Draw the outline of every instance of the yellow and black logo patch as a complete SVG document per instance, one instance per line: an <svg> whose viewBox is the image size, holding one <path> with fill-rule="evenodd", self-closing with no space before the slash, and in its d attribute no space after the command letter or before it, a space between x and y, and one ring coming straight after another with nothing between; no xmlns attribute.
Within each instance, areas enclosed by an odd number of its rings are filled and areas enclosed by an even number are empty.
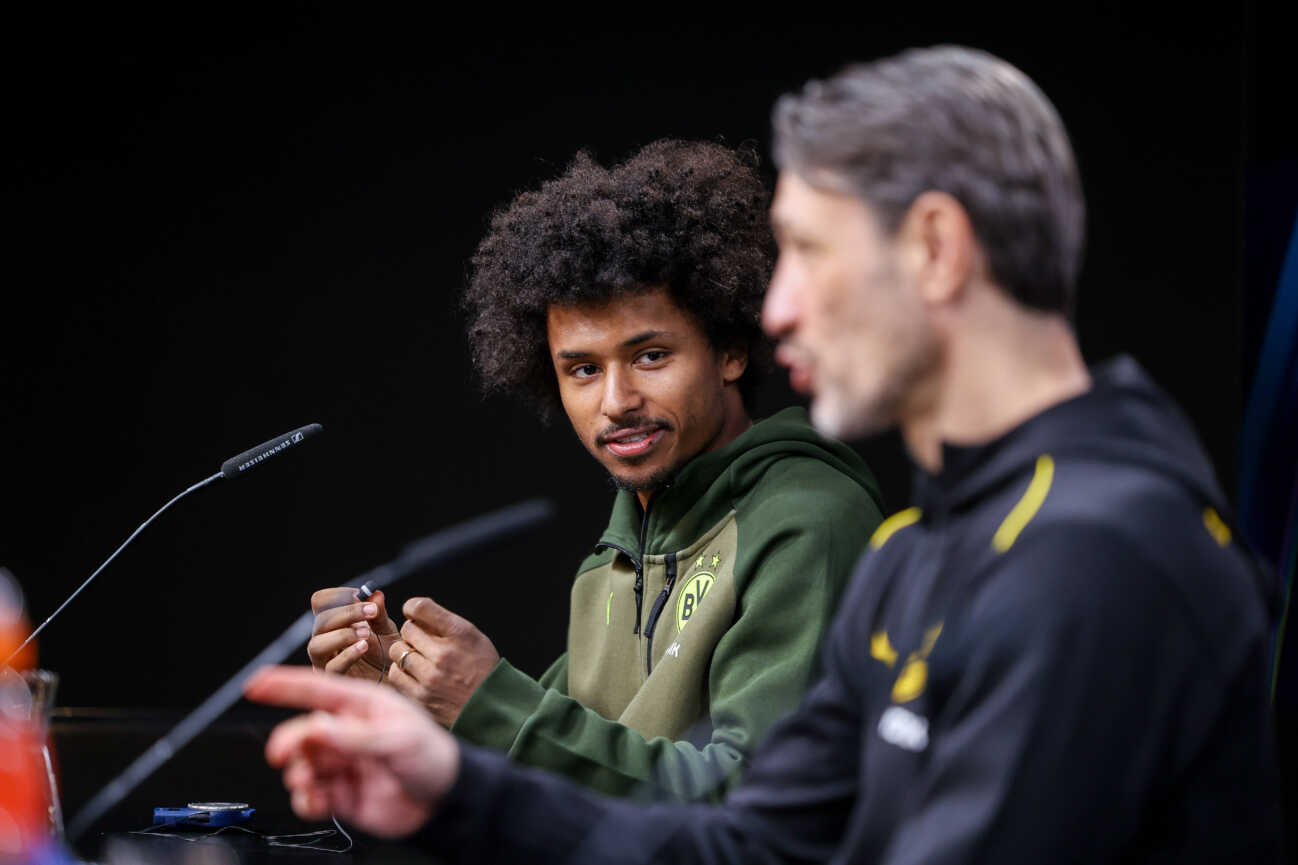
<svg viewBox="0 0 1298 865"><path fill-rule="evenodd" d="M684 628L715 583L715 575L706 571L700 571L690 576L682 588L677 603L676 618L678 631Z"/></svg>
<svg viewBox="0 0 1298 865"><path fill-rule="evenodd" d="M895 703L903 703L911 701L923 693L927 683L929 669L927 661L942 631L942 623L940 622L924 631L922 644L919 649L908 656L895 681L892 691L892 698ZM870 640L870 655L890 668L895 667L900 656L892 644L886 631L879 631L872 634Z"/></svg>

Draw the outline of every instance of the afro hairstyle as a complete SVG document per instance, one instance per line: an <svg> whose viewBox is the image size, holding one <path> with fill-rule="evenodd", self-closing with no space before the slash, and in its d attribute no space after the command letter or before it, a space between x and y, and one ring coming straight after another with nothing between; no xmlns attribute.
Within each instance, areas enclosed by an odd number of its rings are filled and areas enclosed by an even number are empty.
<svg viewBox="0 0 1298 865"><path fill-rule="evenodd" d="M716 350L746 350L749 363L739 383L745 403L750 403L759 378L770 369L771 345L759 327L762 299L771 273L774 245L767 218L769 194L758 173L756 153L711 143L667 139L653 142L611 169L600 166L588 153L580 152L562 175L518 196L492 216L489 229L473 257L464 300L471 353L484 390L515 396L533 403L547 422L561 408L558 386L548 348L547 317L550 306L603 305L630 294L666 287L674 301L697 321Z"/></svg>

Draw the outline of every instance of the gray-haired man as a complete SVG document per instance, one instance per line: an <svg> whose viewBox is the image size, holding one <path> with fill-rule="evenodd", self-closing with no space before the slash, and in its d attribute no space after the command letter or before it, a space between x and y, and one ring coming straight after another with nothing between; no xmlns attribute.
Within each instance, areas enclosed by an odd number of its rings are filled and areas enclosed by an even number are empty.
<svg viewBox="0 0 1298 865"><path fill-rule="evenodd" d="M282 725L267 745L304 817L336 810L371 830L400 836L420 831L442 856L469 861L592 862L1271 862L1281 860L1280 820L1265 672L1274 587L1233 536L1223 495L1189 425L1157 387L1128 358L1088 371L1068 320L1083 240L1083 202L1070 145L1052 105L1020 71L982 52L948 47L911 51L813 83L775 107L776 157L782 171L771 216L781 252L763 314L795 386L814 393L812 417L820 429L844 436L897 425L918 468L915 506L888 519L875 534L824 650L825 677L757 752L747 779L721 807L637 806L596 798L458 743L391 698L381 706L363 686L273 670L250 686L253 698L329 710Z"/></svg>

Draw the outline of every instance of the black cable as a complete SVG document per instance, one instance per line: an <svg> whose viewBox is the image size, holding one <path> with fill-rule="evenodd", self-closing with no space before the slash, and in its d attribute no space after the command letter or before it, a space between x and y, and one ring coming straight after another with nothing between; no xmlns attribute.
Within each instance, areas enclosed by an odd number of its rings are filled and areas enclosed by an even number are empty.
<svg viewBox="0 0 1298 865"><path fill-rule="evenodd" d="M353 839L333 817L336 829L325 829L302 833L272 835L235 824L217 827L206 826L200 823L193 823L192 828L200 831L196 834L164 831L196 820L205 815L210 816L211 812L197 812L163 824L158 824L145 829L131 830L125 834L174 839L192 843L199 843L230 830L251 835L265 842L267 846L309 850L337 854L349 852L354 845ZM316 845L339 835L346 839L346 846L341 848L323 847Z"/></svg>

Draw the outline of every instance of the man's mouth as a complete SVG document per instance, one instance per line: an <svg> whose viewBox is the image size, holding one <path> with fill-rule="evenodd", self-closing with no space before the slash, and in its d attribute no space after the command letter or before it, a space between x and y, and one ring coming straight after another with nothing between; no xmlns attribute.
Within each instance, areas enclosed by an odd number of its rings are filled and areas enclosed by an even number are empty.
<svg viewBox="0 0 1298 865"><path fill-rule="evenodd" d="M814 385L811 366L806 355L786 343L777 347L776 358L777 362L789 369L790 386L796 391L803 394L811 394L814 389Z"/></svg>
<svg viewBox="0 0 1298 865"><path fill-rule="evenodd" d="M813 381L810 372L802 367L790 367L789 375L790 385L793 390L801 394L809 395L813 393L814 389Z"/></svg>
<svg viewBox="0 0 1298 865"><path fill-rule="evenodd" d="M621 430L601 437L601 444L615 455L624 458L629 458L641 456L649 452L658 442L666 431L663 427L643 427Z"/></svg>

